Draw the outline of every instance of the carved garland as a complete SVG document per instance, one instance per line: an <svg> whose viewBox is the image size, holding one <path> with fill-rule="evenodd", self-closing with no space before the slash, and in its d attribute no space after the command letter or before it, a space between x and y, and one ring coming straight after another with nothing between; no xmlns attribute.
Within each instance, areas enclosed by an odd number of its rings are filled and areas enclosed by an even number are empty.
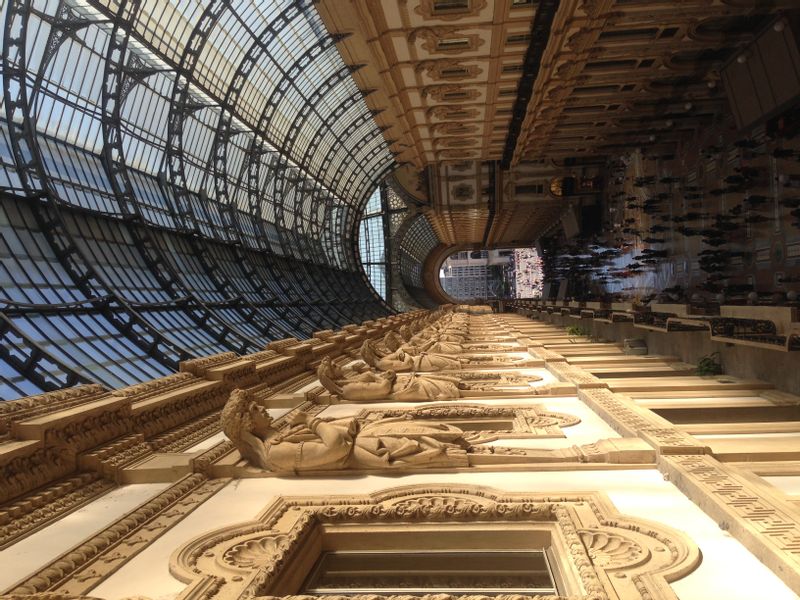
<svg viewBox="0 0 800 600"><path fill-rule="evenodd" d="M504 523L534 523L553 531L560 544L561 560L584 591L583 600L606 600L612 597L659 599L676 598L665 582L677 580L695 569L700 560L699 551L685 535L662 526L620 516L602 493L550 495L542 494L503 494L478 486L452 487L409 486L360 497L300 497L278 498L254 521L227 527L202 535L179 548L170 558L170 572L181 581L190 584L179 600L240 599L273 595L289 569L296 569L298 560L308 560L313 547L319 548L321 531L325 526L346 524L349 529L359 526L369 536L369 525L407 523L411 526L440 523L444 527L454 523L474 523L501 531ZM372 600L386 600L392 596L369 595ZM453 598L446 595L437 595L437 599ZM311 600L318 597L306 595L304 599Z"/></svg>

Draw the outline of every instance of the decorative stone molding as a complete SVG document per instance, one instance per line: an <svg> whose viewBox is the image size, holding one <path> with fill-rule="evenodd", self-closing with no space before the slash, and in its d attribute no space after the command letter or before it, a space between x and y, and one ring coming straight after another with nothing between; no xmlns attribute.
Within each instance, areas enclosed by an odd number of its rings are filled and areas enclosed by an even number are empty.
<svg viewBox="0 0 800 600"><path fill-rule="evenodd" d="M8 546L63 517L114 488L114 483L101 479L98 473L83 473L59 481L23 497L17 501L0 508L0 549Z"/></svg>
<svg viewBox="0 0 800 600"><path fill-rule="evenodd" d="M85 594L149 545L227 484L227 480L208 480L203 475L193 474L184 478L166 490L127 514L91 538L63 554L35 573L13 586L5 593L18 594L35 594L50 592L74 595Z"/></svg>
<svg viewBox="0 0 800 600"><path fill-rule="evenodd" d="M22 450L0 455L0 502L6 502L10 500L46 484L56 479L67 475L74 471L75 465L74 457L68 455L60 449L54 448L43 448L32 445Z"/></svg>
<svg viewBox="0 0 800 600"><path fill-rule="evenodd" d="M272 344L280 351L268 350L241 357L232 352L183 362L183 372L112 391L97 385L85 385L0 404L0 503L19 498L13 512L24 504L34 511L40 507L39 497L56 498L49 489L33 492L43 486L60 486L59 479L88 468L115 480L129 466L151 455L152 451L179 452L219 431L216 415L224 403L231 385L241 383L252 386L261 381L260 393L266 398L276 394L269 384L282 382L282 390L293 391L313 381L304 369L308 360L328 350L339 353L331 343L316 346L291 339ZM420 312L389 320L380 319L370 323L370 329L353 325L345 328L345 333L331 335L331 340L357 339L369 332L378 332L390 325L395 327L427 314ZM79 502L76 495L64 504L65 510Z"/></svg>
<svg viewBox="0 0 800 600"><path fill-rule="evenodd" d="M163 452L181 452L220 431L219 418L221 411L215 410L207 415L182 426L166 432L149 441L149 445L154 451Z"/></svg>
<svg viewBox="0 0 800 600"><path fill-rule="evenodd" d="M266 350L244 356L256 364L255 368L258 381L263 384L276 384L295 375L304 371L306 367L306 363L293 356L283 355L273 350Z"/></svg>
<svg viewBox="0 0 800 600"><path fill-rule="evenodd" d="M120 469L149 455L152 451L151 446L145 442L144 437L140 434L133 434L116 439L110 443L103 445L81 455L78 460L78 464L81 468L95 471L112 480L119 481L118 477Z"/></svg>
<svg viewBox="0 0 800 600"><path fill-rule="evenodd" d="M534 384L544 379L537 375L525 373L521 374L514 371L493 371L477 370L473 371L461 370L441 373L456 377L469 385L469 391L489 391L507 393L517 391L522 391L526 393L538 393L530 391Z"/></svg>
<svg viewBox="0 0 800 600"><path fill-rule="evenodd" d="M5 402L0 402L0 435L9 433L12 422L25 420L89 403L104 397L109 391L99 384L79 386Z"/></svg>
<svg viewBox="0 0 800 600"><path fill-rule="evenodd" d="M477 143L474 138L460 137L453 136L449 137L444 137L435 139L434 144L437 148L442 147L450 148L473 147L477 145ZM474 196L472 193L466 198L470 199ZM452 199L459 201L463 198L454 198ZM468 186L470 189L472 191L472 186Z"/></svg>
<svg viewBox="0 0 800 600"><path fill-rule="evenodd" d="M436 59L434 60L424 60L415 65L415 72L420 73L424 71L429 78L436 80L463 80L477 77L483 70L476 65L464 65L460 59ZM463 69L465 72L457 75L447 74L447 70Z"/></svg>
<svg viewBox="0 0 800 600"><path fill-rule="evenodd" d="M109 394L105 394L83 408L68 408L30 419L15 421L11 426L11 433L14 438L20 440L38 440L44 447L53 448L72 454L80 452L129 432L131 425L130 405L126 400Z"/></svg>
<svg viewBox="0 0 800 600"><path fill-rule="evenodd" d="M478 157L478 151L470 149L446 149L438 152L438 157L442 159L446 159L463 160Z"/></svg>
<svg viewBox="0 0 800 600"><path fill-rule="evenodd" d="M575 53L579 53L587 49L588 46L594 42L599 34L600 29L582 27L578 31L568 38L566 43L567 47L571 48Z"/></svg>
<svg viewBox="0 0 800 600"><path fill-rule="evenodd" d="M463 10L459 10L445 11L441 10L437 11L434 4L434 0L421 0L419 5L414 8L414 12L422 16L428 20L457 20L466 17L477 16L487 5L487 0L469 0L469 9Z"/></svg>
<svg viewBox="0 0 800 600"><path fill-rule="evenodd" d="M711 452L710 448L704 445L692 436L681 431L670 424L665 427L652 426L641 429L639 433L641 437L659 451L660 455L679 454L706 454Z"/></svg>
<svg viewBox="0 0 800 600"><path fill-rule="evenodd" d="M604 382L590 373L578 367L569 364L565 362L546 362L547 369L562 381L574 383L580 389L608 388L608 384Z"/></svg>
<svg viewBox="0 0 800 600"><path fill-rule="evenodd" d="M547 349L543 347L529 347L528 352L537 357L544 360L549 363L556 362L567 362L566 358L560 354L554 351Z"/></svg>
<svg viewBox="0 0 800 600"><path fill-rule="evenodd" d="M470 429L465 431L465 439L473 444L485 443L499 439L515 439L564 437L562 428L580 424L580 419L572 415L548 411L539 406L492 406L476 404L447 404L441 405L424 406L412 409L392 409L388 410L370 409L361 411L357 417L368 420L385 418L404 417L411 419L427 419L447 422L456 426L467 420L472 421L505 419L510 420L513 428L506 430L477 430Z"/></svg>
<svg viewBox="0 0 800 600"><path fill-rule="evenodd" d="M468 135L476 133L479 129L477 125L468 123L458 122L447 122L435 124L431 127L432 131L439 135L449 136L450 135Z"/></svg>
<svg viewBox="0 0 800 600"><path fill-rule="evenodd" d="M637 435L638 430L652 426L652 423L648 417L650 412L637 406L632 402L625 402L621 396L606 389L593 389L587 390L581 389L578 393L578 397L622 435Z"/></svg>
<svg viewBox="0 0 800 600"><path fill-rule="evenodd" d="M475 189L473 185L468 183L460 183L452 186L451 192L453 200L462 202L465 201L473 200L475 195Z"/></svg>
<svg viewBox="0 0 800 600"><path fill-rule="evenodd" d="M293 337L289 338L286 338L279 340L272 341L267 344L267 349L283 354L282 353L290 348L295 347L300 344L299 340Z"/></svg>
<svg viewBox="0 0 800 600"><path fill-rule="evenodd" d="M467 52L472 52L481 46L486 42L477 34L465 34L460 27L448 26L436 26L432 27L423 27L412 30L408 35L408 39L409 43L414 43L418 38L422 39L422 48L430 54L459 54ZM466 46L452 47L439 47L439 41L442 40L454 39L457 38L463 38L467 40Z"/></svg>
<svg viewBox="0 0 800 600"><path fill-rule="evenodd" d="M121 395L130 399L137 431L147 436L157 435L207 413L222 407L227 397L228 386L219 382L200 379L189 373L181 373L116 391L114 395Z"/></svg>
<svg viewBox="0 0 800 600"><path fill-rule="evenodd" d="M746 474L707 455L662 456L659 462L660 467L674 484L713 518L717 520L722 529L728 530L779 577L793 589L800 587L800 521L796 507L776 495L768 485L755 476Z"/></svg>
<svg viewBox="0 0 800 600"><path fill-rule="evenodd" d="M0 599L5 600L102 600L93 596L53 593L41 593L39 594L8 594L0 596Z"/></svg>
<svg viewBox="0 0 800 600"><path fill-rule="evenodd" d="M437 102L467 102L475 99L480 96L480 91L476 89L466 89L463 85L449 84L437 84L435 85L425 86L421 91L421 96L425 98L429 97ZM456 97L447 97L452 94L460 94Z"/></svg>
<svg viewBox="0 0 800 600"><path fill-rule="evenodd" d="M227 364L239 360L239 356L233 352L227 352L204 357L181 361L180 365L180 372L187 372L199 377L204 377L208 369L218 366Z"/></svg>
<svg viewBox="0 0 800 600"><path fill-rule="evenodd" d="M0 443L0 502L4 502L33 490L75 471L78 453L112 440L129 432L133 424L129 401L104 392L98 394L90 393L91 402L84 403L88 396L79 392L69 396L70 400L82 402L76 405L69 400L66 406L57 402L47 403L47 412L37 414L15 411L17 415L30 415L10 423L10 439Z"/></svg>
<svg viewBox="0 0 800 600"><path fill-rule="evenodd" d="M444 120L452 118L451 114L455 111L463 112L464 114L459 116L459 120L468 119L473 119L478 117L480 113L477 109L457 106L435 106L428 109L427 114L429 118L433 119Z"/></svg>
<svg viewBox="0 0 800 600"><path fill-rule="evenodd" d="M210 599L231 600L256 596L285 596L299 593L297 587L319 552L321 539L330 539L329 545L335 543L336 532L345 526L350 539L359 536L358 548L369 549L386 528L402 523L407 534L414 536L425 530L430 535L438 528L445 532L456 523L461 532L479 528L488 545L492 537L502 540L504 530L523 528L549 533L549 538L572 595L582 588L587 599L629 598L666 599L675 597L666 583L687 575L700 563L700 552L683 534L659 525L619 515L604 495L599 493L571 494L504 494L482 487L409 486L359 497L282 497L270 504L256 520L206 533L175 550L170 561L170 573L189 585L180 600ZM379 600L388 598L377 594L369 597Z"/></svg>
<svg viewBox="0 0 800 600"><path fill-rule="evenodd" d="M239 357L236 353L229 352L180 362L180 371L190 373L199 378L203 378L213 381L221 381L231 387L239 387L256 383L257 379L255 365L251 357Z"/></svg>
<svg viewBox="0 0 800 600"><path fill-rule="evenodd" d="M225 456L229 455L235 451L234 445L229 440L225 440L216 444L196 457L192 461L192 468L195 473L199 473L204 475L211 476L212 465Z"/></svg>
<svg viewBox="0 0 800 600"><path fill-rule="evenodd" d="M606 11L614 4L614 0L582 0L581 5L581 9L591 18L597 18L602 11Z"/></svg>
<svg viewBox="0 0 800 600"><path fill-rule="evenodd" d="M556 463L571 463L572 469L583 463L604 463L608 465L621 464L628 465L643 464L652 465L655 461L655 453L646 442L637 438L613 438L567 448L541 450L524 448L499 446L473 446L469 451L470 466L478 468L489 465L525 465L529 468Z"/></svg>

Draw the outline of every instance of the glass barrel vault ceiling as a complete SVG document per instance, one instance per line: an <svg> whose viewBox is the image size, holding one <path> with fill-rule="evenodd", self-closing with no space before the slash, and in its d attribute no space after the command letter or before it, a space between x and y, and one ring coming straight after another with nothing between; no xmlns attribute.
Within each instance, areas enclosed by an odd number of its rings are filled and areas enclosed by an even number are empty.
<svg viewBox="0 0 800 600"><path fill-rule="evenodd" d="M359 217L368 194L393 166L393 158L345 64L309 0L282 1L186 0L0 0L3 99L0 109L0 248L2 291L0 298L0 399L7 399L89 381L119 387L175 371L181 359L226 351L255 352L272 340L368 319L388 313L388 306L369 288L356 255Z"/></svg>
<svg viewBox="0 0 800 600"><path fill-rule="evenodd" d="M386 300L388 291L387 286L387 273L386 244L384 230L386 216L382 200L382 191L379 186L370 196L365 206L359 228L359 236L358 241L361 264L372 286L381 297Z"/></svg>

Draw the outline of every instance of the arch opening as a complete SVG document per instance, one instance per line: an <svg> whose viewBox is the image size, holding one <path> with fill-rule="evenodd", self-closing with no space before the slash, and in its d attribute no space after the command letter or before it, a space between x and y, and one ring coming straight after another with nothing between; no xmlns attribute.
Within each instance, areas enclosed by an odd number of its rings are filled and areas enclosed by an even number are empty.
<svg viewBox="0 0 800 600"><path fill-rule="evenodd" d="M474 250L460 250L453 253L443 261L439 270L439 282L443 291L455 301L462 302L526 298L538 298L542 296L543 280L542 260L536 248L531 247L509 248Z"/></svg>

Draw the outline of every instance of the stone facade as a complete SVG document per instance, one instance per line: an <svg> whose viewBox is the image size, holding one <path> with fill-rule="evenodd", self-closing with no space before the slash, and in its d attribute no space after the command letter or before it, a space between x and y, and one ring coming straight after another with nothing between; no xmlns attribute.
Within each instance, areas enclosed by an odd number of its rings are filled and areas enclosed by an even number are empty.
<svg viewBox="0 0 800 600"><path fill-rule="evenodd" d="M319 332L311 343L289 338L253 355L226 354L183 363L179 374L120 390L84 386L2 404L0 560L13 567L0 580L5 597L96 597L112 600L129 596L229 599L321 595L303 586L328 553L419 553L432 545L441 552L546 551L558 598L702 598L729 559L754 569L759 561L773 570L754 573L752 585L740 583L741 599L757 587L787 598L800 588L800 568L796 563L796 504L775 478L793 476L798 464L790 437L778 453L768 433L786 431L791 421L750 422L741 402L783 415L800 399L757 381L695 377L670 356L627 357L619 345L576 339L563 329L516 314L468 314L449 308L408 313L333 332ZM456 382L457 396L399 402L389 396L353 403L318 380L325 364L348 385L368 385L377 376L360 358L365 339L382 353L399 344L410 355L436 339L460 359L478 349L494 360L445 374ZM350 583L353 596L396 597L402 590L384 588L366 564ZM722 437L704 433L731 429L748 436L736 453ZM282 458L261 463L242 442L254 435L269 456ZM712 543L711 519L734 538ZM668 499L686 513L664 516L657 504ZM414 372L410 378L442 377L441 372ZM451 577L452 597L465 595ZM79 532L71 531L75 518L85 522ZM515 591L518 597L535 597L534 591ZM515 353L526 358L520 364L508 360Z"/></svg>

